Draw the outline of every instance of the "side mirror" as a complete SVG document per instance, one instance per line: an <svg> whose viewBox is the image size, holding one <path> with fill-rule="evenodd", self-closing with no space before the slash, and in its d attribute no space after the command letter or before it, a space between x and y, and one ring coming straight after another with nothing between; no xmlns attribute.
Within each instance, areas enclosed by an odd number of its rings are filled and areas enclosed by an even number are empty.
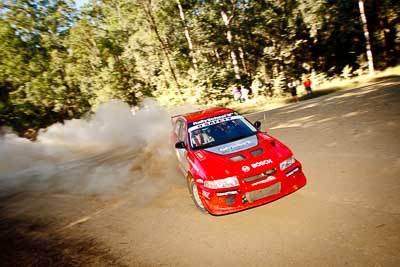
<svg viewBox="0 0 400 267"><path fill-rule="evenodd" d="M179 141L175 144L175 148L180 149L186 149L186 146L184 142L183 141Z"/></svg>
<svg viewBox="0 0 400 267"><path fill-rule="evenodd" d="M254 126L259 132L261 128L261 122L260 121L256 121L255 123L254 121Z"/></svg>

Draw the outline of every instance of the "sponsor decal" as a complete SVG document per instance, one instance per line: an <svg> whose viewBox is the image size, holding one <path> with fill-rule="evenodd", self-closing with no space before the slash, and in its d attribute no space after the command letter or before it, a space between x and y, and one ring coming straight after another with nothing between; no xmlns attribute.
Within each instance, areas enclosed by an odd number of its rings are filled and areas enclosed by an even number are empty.
<svg viewBox="0 0 400 267"><path fill-rule="evenodd" d="M267 183L275 180L277 178L274 176L268 176L266 179L253 183L250 185L255 186L261 184Z"/></svg>
<svg viewBox="0 0 400 267"><path fill-rule="evenodd" d="M187 159L193 168L198 172L200 171L200 170L193 161L189 158L187 158Z"/></svg>
<svg viewBox="0 0 400 267"><path fill-rule="evenodd" d="M202 195L208 199L210 199L210 192L206 191L203 190L202 193Z"/></svg>
<svg viewBox="0 0 400 267"><path fill-rule="evenodd" d="M204 155L199 151L195 153L199 160L201 160L201 161L205 159Z"/></svg>
<svg viewBox="0 0 400 267"><path fill-rule="evenodd" d="M253 168L257 168L262 166L267 165L272 163L272 160L270 159L268 159L266 160L261 161L251 164L252 169Z"/></svg>
<svg viewBox="0 0 400 267"><path fill-rule="evenodd" d="M188 129L189 132L191 132L197 129L216 124L223 122L241 118L244 118L240 115L235 114L237 113L227 113L229 114L225 114L218 116L209 118L193 122L193 126Z"/></svg>
<svg viewBox="0 0 400 267"><path fill-rule="evenodd" d="M217 146L205 149L206 151L214 153L220 155L227 155L227 154L236 152L240 151L256 146L258 143L258 139L256 135L252 135L243 139L231 142L231 143L224 144Z"/></svg>
<svg viewBox="0 0 400 267"><path fill-rule="evenodd" d="M250 167L248 166L243 166L242 169L243 172L249 172L250 171Z"/></svg>
<svg viewBox="0 0 400 267"><path fill-rule="evenodd" d="M203 179L197 179L196 182L199 183L204 183Z"/></svg>
<svg viewBox="0 0 400 267"><path fill-rule="evenodd" d="M251 142L249 141L245 141L245 142L229 146L224 147L219 149L220 152L224 152L228 150L233 150L238 148L239 147L245 146L251 144Z"/></svg>
<svg viewBox="0 0 400 267"><path fill-rule="evenodd" d="M229 114L224 114L222 115L209 118L193 122L193 125L203 124L203 123L219 121L222 120L223 122L225 118L226 119L233 116L235 114L233 113L227 113Z"/></svg>

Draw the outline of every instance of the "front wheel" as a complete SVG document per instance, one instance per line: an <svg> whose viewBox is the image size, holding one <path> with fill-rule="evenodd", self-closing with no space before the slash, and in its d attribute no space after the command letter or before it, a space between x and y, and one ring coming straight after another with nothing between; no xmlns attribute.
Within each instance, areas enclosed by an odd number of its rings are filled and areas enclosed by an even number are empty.
<svg viewBox="0 0 400 267"><path fill-rule="evenodd" d="M201 211L205 213L207 213L207 211L202 202L199 194L197 186L192 177L190 180L189 186L189 190L192 198L197 208Z"/></svg>

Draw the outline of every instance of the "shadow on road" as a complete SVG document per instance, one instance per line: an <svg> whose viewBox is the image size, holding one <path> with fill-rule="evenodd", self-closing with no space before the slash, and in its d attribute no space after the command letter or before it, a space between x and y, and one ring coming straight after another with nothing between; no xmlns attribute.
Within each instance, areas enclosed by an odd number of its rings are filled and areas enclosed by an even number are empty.
<svg viewBox="0 0 400 267"><path fill-rule="evenodd" d="M26 218L9 218L3 214L0 214L0 261L4 267L10 266L100 266L122 266L115 258L110 255L109 251L96 241L92 239L71 237L65 236L49 231L50 223L38 220L34 221Z"/></svg>

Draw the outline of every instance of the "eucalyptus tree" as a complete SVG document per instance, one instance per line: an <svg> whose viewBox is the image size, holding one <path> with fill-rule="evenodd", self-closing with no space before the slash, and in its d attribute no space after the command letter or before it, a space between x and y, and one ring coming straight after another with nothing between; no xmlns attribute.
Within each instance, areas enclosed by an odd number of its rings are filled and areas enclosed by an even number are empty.
<svg viewBox="0 0 400 267"><path fill-rule="evenodd" d="M180 0L176 0L178 7L181 20L184 27L184 31L185 37L186 38L190 54L190 56L192 59L193 70L194 69L196 73L198 69L198 65L196 57L196 53L194 50L192 38L190 34L190 32L187 20L186 19L185 13L181 3Z"/></svg>
<svg viewBox="0 0 400 267"><path fill-rule="evenodd" d="M6 99L9 113L6 124L12 125L21 130L31 127L39 127L61 119L76 116L78 112L72 103L79 101L79 88L73 86L66 77L64 59L67 54L67 49L63 43L70 27L74 21L74 12L71 2L64 1L24 0L13 1L6 0L1 3L1 37L3 46L0 67L4 71L0 83L6 89L7 95L2 99Z"/></svg>
<svg viewBox="0 0 400 267"><path fill-rule="evenodd" d="M168 41L168 38L163 38L163 37L160 32L159 29L158 23L155 16L154 17L153 5L152 0L140 0L138 1L146 15L146 18L149 24L151 29L155 34L160 44L161 50L163 51L164 55L169 67L169 69L174 80L177 88L177 93L182 94L180 86L176 73L175 68L172 63L170 45Z"/></svg>
<svg viewBox="0 0 400 267"><path fill-rule="evenodd" d="M308 43L311 40L309 30L304 23L302 14L297 1L285 0L278 0L274 1L260 1L250 2L242 6L238 28L241 28L239 35L246 52L249 63L248 72L252 75L256 74L258 76L262 73L263 80L268 83L271 78L275 81L275 88L280 90L284 89L286 83L285 80L287 75L295 75L301 72L302 66L307 57L303 56L307 53Z"/></svg>
<svg viewBox="0 0 400 267"><path fill-rule="evenodd" d="M107 0L102 2L92 1L81 10L80 17L76 24L72 27L68 41L70 56L75 64L71 66L71 71L79 83L80 88L86 93L91 106L96 106L101 103L107 102L111 99L120 99L132 105L137 104L139 100L138 97L146 92L148 85L146 80L141 77L134 46L131 38L141 31L142 24L136 19L141 15L139 7L131 1L125 0Z"/></svg>
<svg viewBox="0 0 400 267"><path fill-rule="evenodd" d="M373 56L371 47L370 34L369 36L368 24L365 12L364 4L365 0L359 0L358 2L361 18L362 23L363 27L363 30L366 42L366 51L368 62L369 74L372 76L374 73L374 69Z"/></svg>
<svg viewBox="0 0 400 267"><path fill-rule="evenodd" d="M374 67L382 69L389 66L393 66L399 63L399 58L400 46L398 45L400 42L400 29L399 25L400 19L400 2L391 0L368 0L364 2L365 17L368 22L369 35L374 61ZM363 52L365 55L365 45L363 48Z"/></svg>
<svg viewBox="0 0 400 267"><path fill-rule="evenodd" d="M220 8L220 11L223 22L226 28L226 38L229 45L230 54L232 61L233 68L235 73L235 77L237 80L241 80L238 62L236 52L237 49L234 42L234 37L232 33L231 25L233 20L235 17L235 12L237 7L238 1L236 0L225 1L221 0L218 0L216 1Z"/></svg>

